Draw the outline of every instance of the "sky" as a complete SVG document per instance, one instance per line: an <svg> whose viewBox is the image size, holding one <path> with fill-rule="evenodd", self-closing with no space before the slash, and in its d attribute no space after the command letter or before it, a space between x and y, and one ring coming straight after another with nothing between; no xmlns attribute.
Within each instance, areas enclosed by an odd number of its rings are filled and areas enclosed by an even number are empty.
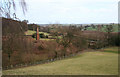
<svg viewBox="0 0 120 77"><path fill-rule="evenodd" d="M56 24L54 23L61 24L80 24L97 23L117 23L118 21L118 1L120 0L26 0L27 5L27 9L28 9L25 15L22 14L22 10L18 7L16 12L18 17L22 20L24 20L24 19L29 21L29 23L44 24Z"/></svg>

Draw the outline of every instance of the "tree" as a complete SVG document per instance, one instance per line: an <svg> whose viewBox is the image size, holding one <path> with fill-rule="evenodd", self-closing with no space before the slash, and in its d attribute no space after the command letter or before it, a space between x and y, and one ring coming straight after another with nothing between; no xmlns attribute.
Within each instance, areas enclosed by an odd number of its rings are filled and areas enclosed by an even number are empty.
<svg viewBox="0 0 120 77"><path fill-rule="evenodd" d="M13 18L18 19L16 16L16 12L15 14L16 8L16 4L15 0L0 0L0 4L1 2L0 7L0 16L7 18ZM23 11L24 16L27 10L27 6L25 0L19 0L19 3Z"/></svg>
<svg viewBox="0 0 120 77"><path fill-rule="evenodd" d="M112 41L111 40L112 36L111 32L113 32L113 26L111 25L106 25L105 31L107 32L106 37L108 45L111 45Z"/></svg>
<svg viewBox="0 0 120 77"><path fill-rule="evenodd" d="M91 24L91 26L94 30L95 29L95 25L93 24Z"/></svg>
<svg viewBox="0 0 120 77"><path fill-rule="evenodd" d="M102 30L102 26L101 25L97 25L97 31L101 32L100 31Z"/></svg>
<svg viewBox="0 0 120 77"><path fill-rule="evenodd" d="M1 40L3 41L2 45L3 43L3 47L2 47L5 54L6 52L7 56L8 54L9 62L11 62L11 59L13 52L18 50L19 51L18 49L23 49L23 47L25 43L21 42L24 40L22 36L25 36L23 35L24 33L22 32L26 31L21 27L23 27L23 23L10 20L11 19L13 18L14 19L18 19L16 15L16 4L15 0L0 0L0 17L9 18L9 19L5 19L9 21L5 22L2 20L2 24L4 28L2 28L3 30L2 29L3 33L7 32L6 33L6 34L7 35L3 34L3 38L4 37L6 38ZM23 11L24 14L24 16L27 10L26 4L25 0L19 0L19 3ZM18 40L22 41L18 44L19 41ZM10 25L6 27L5 27L6 25ZM13 25L14 27L14 28L12 27ZM19 44L21 43L22 45Z"/></svg>
<svg viewBox="0 0 120 77"><path fill-rule="evenodd" d="M81 33L81 28L80 27L78 27L71 25L69 27L65 27L61 29L61 31L63 35L62 35L62 38L58 38L56 39L56 42L64 47L64 49L62 50L63 56L66 56L67 48L68 48L72 46L72 43L74 45L74 44L76 45L77 41L76 41L76 37L81 38L79 37ZM76 43L75 43L76 42Z"/></svg>
<svg viewBox="0 0 120 77"><path fill-rule="evenodd" d="M42 34L39 34L40 38L44 38L47 37L43 34L45 33L40 33Z"/></svg>
<svg viewBox="0 0 120 77"><path fill-rule="evenodd" d="M30 21L26 20L21 21L27 23Z"/></svg>

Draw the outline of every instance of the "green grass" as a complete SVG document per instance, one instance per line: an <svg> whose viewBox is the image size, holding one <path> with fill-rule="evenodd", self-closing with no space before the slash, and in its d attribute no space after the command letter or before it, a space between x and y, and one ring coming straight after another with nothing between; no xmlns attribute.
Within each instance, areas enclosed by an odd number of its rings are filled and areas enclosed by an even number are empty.
<svg viewBox="0 0 120 77"><path fill-rule="evenodd" d="M98 29L96 28L88 27L87 30L97 31L96 30Z"/></svg>
<svg viewBox="0 0 120 77"><path fill-rule="evenodd" d="M116 23L113 27L113 32L118 32L118 25ZM94 28L90 26L91 27L86 28L88 29L86 30L97 31L97 28ZM101 30L103 32L107 32L105 31L106 27L106 26L104 25Z"/></svg>
<svg viewBox="0 0 120 77"><path fill-rule="evenodd" d="M104 52L117 53L117 54L120 53L118 50L118 47L111 47L103 49Z"/></svg>
<svg viewBox="0 0 120 77"><path fill-rule="evenodd" d="M44 38L41 38L38 40L49 41L56 40L54 39ZM33 39L36 40L36 38Z"/></svg>
<svg viewBox="0 0 120 77"><path fill-rule="evenodd" d="M54 39L50 39L44 38L40 38L40 40L49 41L56 40Z"/></svg>
<svg viewBox="0 0 120 77"><path fill-rule="evenodd" d="M24 34L28 35L32 35L37 32L35 31L29 30ZM44 38L40 38L40 40L50 41L55 39ZM52 36L49 36L49 33L43 32L39 32L39 34L43 33L46 37L47 34L49 38L50 37ZM36 40L36 38L33 39Z"/></svg>
<svg viewBox="0 0 120 77"><path fill-rule="evenodd" d="M16 69L8 70L3 71L3 75L117 75L118 73L118 54L113 53L101 52L98 51L94 52L86 52L78 55L71 58L66 59L53 62L44 64L42 64L34 66L27 67L21 68Z"/></svg>
<svg viewBox="0 0 120 77"><path fill-rule="evenodd" d="M35 31L29 30L24 34L29 35L31 35L37 32ZM40 32L38 33L43 33L45 35L50 35L48 33L44 32Z"/></svg>

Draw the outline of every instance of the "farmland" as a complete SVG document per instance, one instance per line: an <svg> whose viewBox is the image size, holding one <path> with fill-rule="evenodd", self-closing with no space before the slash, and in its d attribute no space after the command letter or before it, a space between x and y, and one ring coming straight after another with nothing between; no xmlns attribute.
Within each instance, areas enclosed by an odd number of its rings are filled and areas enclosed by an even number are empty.
<svg viewBox="0 0 120 77"><path fill-rule="evenodd" d="M73 57L57 61L49 63L43 64L38 65L34 66L27 67L21 68L16 69L8 70L3 71L3 75L117 75L118 73L118 55L119 54L113 52L118 52L117 51L117 47L111 47L113 48L108 48L102 49L103 52L100 51L102 50L86 50L87 52L80 54L77 55ZM114 51L112 52L114 53L108 52L106 52L106 50L109 51Z"/></svg>
<svg viewBox="0 0 120 77"><path fill-rule="evenodd" d="M92 26L89 26L89 28L88 26L86 30L95 31L97 31L99 29L96 27L93 28ZM115 24L113 26L113 32L118 32L118 26L119 25ZM101 29L102 32L107 32L105 31L106 29L106 25L103 25L103 27Z"/></svg>
<svg viewBox="0 0 120 77"><path fill-rule="evenodd" d="M36 33L36 31L28 30L28 31L24 33L27 35L31 35L35 33ZM38 33L43 33L45 35L50 35L48 33L44 32L40 32Z"/></svg>

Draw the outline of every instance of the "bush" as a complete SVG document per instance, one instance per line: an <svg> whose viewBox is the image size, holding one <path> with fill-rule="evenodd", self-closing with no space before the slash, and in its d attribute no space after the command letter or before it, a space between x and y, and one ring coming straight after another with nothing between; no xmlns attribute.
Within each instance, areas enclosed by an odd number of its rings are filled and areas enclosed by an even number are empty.
<svg viewBox="0 0 120 77"><path fill-rule="evenodd" d="M48 35L46 35L46 38L48 38Z"/></svg>
<svg viewBox="0 0 120 77"><path fill-rule="evenodd" d="M48 55L44 54L39 54L29 53L25 53L24 55L23 53L22 60L24 63L32 63L37 62L42 60L46 60L48 57Z"/></svg>
<svg viewBox="0 0 120 77"><path fill-rule="evenodd" d="M39 34L40 38L48 38L48 35L45 36L44 33L40 33L42 34ZM34 38L36 38L36 33L35 33L31 36Z"/></svg>
<svg viewBox="0 0 120 77"><path fill-rule="evenodd" d="M38 35L41 37L39 38L46 38L46 36L42 33Z"/></svg>
<svg viewBox="0 0 120 77"><path fill-rule="evenodd" d="M88 45L86 39L82 37L75 37L75 38L72 43L73 43L73 44L78 50L79 51L87 48Z"/></svg>
<svg viewBox="0 0 120 77"><path fill-rule="evenodd" d="M39 47L38 45L38 50L43 50L44 48L41 44Z"/></svg>
<svg viewBox="0 0 120 77"><path fill-rule="evenodd" d="M34 38L36 38L36 33L35 33L31 36Z"/></svg>
<svg viewBox="0 0 120 77"><path fill-rule="evenodd" d="M120 36L117 34L113 34L110 39L111 39L111 43L110 44L114 46L119 46L120 40Z"/></svg>

